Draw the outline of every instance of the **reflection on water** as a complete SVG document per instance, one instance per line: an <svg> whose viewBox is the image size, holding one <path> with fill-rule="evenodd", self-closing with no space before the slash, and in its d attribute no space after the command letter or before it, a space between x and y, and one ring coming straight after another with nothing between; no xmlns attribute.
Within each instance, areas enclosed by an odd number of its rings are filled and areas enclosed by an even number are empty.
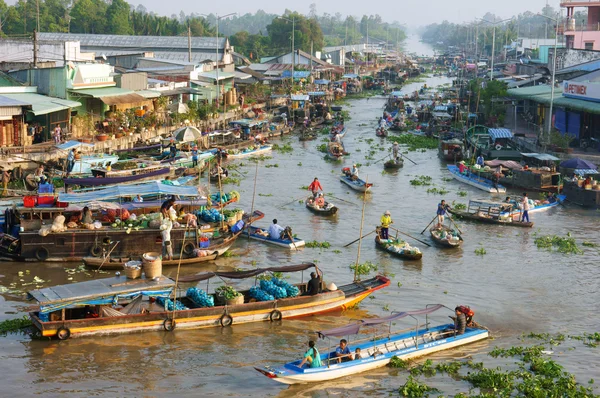
<svg viewBox="0 0 600 398"><path fill-rule="evenodd" d="M409 240L423 251L422 261L404 262L376 249L372 234L362 242L361 261L372 261L393 280L390 286L362 302L360 309L283 322L236 325L232 328L106 336L57 342L12 336L0 339L0 368L3 384L27 396L36 394L78 396L224 396L329 396L382 395L398 388L406 379L406 373L387 368L316 386L285 387L258 374L252 366L283 363L301 355L313 331L333 327L364 317L389 314L390 310L415 309L429 303L468 304L475 308L477 320L489 327L497 339L439 355L439 359L472 355L482 357L491 346L520 344L519 337L524 332L557 332L576 334L598 331L597 292L600 288L597 267L598 249L586 247L584 255L569 256L536 249L535 234L572 234L579 241L600 242L598 214L571 207L560 207L541 214L533 214L533 230L459 222L465 241L461 249L448 251ZM376 118L381 115L385 98L353 101L348 107L351 113L345 143L351 155L341 163L328 162L317 149L318 141L301 143L290 137L294 153L278 154L260 164L276 164L280 167L259 168L255 206L267 215L258 225L267 226L274 217L304 240L330 241L331 249L301 249L294 253L241 238L234 247L234 257L220 259L214 263L181 270L184 275L210 270L227 270L314 261L324 270L326 282L334 281L338 286L353 279L349 267L356 259L357 244L342 247L359 237L362 196L338 181L340 168L361 162L360 175L375 184L365 209L364 234L373 230L383 212L390 209L396 228L429 242L428 231L420 233L434 215L440 196L426 193L426 187L411 186L409 180L419 175L431 176L435 185L450 191L443 198L450 203L486 197L485 193L446 179L445 165L437 159L435 150L407 154L417 165L407 162L398 172L384 174L382 164L366 158L371 149L375 160L385 157L390 145L374 136ZM30 305L21 293L39 286L49 286L100 277L76 264L63 264L0 263L0 286L4 286L1 318L12 318ZM308 211L300 201L307 192L299 189L318 176L331 201L341 209L335 217L321 218ZM561 354L560 362L583 381L598 375L600 360L592 349L583 348ZM245 159L240 171L246 175L240 186L225 187L242 192L240 207L251 209L255 166ZM435 380L435 386L449 394L458 392L450 379ZM428 84L449 83L445 77L429 79ZM407 92L420 88L422 82L402 89ZM473 252L483 246L488 254L480 256ZM177 269L165 269L167 275L174 276ZM459 197L458 190L469 192L467 197Z"/></svg>

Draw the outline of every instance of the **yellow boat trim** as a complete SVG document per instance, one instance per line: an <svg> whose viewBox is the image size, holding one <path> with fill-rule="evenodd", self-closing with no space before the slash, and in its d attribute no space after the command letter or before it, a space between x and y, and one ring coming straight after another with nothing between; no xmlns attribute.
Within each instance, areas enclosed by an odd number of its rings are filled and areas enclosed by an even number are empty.
<svg viewBox="0 0 600 398"><path fill-rule="evenodd" d="M164 319L159 320L138 322L135 323L118 324L91 326L87 327L71 328L70 330L72 334L113 329L116 330L127 328L128 329L139 327L143 327L162 326ZM218 320L223 314L211 315L188 318L175 318L176 322L187 323L196 322L206 320ZM372 293L371 289L341 306L344 309L352 307ZM237 316L242 316L268 314L277 308L270 308L265 310L238 312L233 315ZM309 303L290 306L283 307L284 311L307 308L315 303ZM319 305L329 304L338 301L343 301L347 297L338 297L332 299L321 301ZM58 330L44 330L41 336L48 337L55 336Z"/></svg>

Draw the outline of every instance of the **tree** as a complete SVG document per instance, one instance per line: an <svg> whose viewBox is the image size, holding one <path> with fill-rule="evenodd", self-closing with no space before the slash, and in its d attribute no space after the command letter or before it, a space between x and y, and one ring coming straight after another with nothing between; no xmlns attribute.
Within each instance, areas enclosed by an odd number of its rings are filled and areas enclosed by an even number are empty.
<svg viewBox="0 0 600 398"><path fill-rule="evenodd" d="M112 0L112 3L108 7L106 11L107 29L108 33L119 35L128 35L134 33L130 21L130 7L128 3L123 0Z"/></svg>
<svg viewBox="0 0 600 398"><path fill-rule="evenodd" d="M105 18L108 6L103 0L77 0L70 13L71 19L71 32L78 33L89 33L98 34L107 33L106 30Z"/></svg>
<svg viewBox="0 0 600 398"><path fill-rule="evenodd" d="M273 19L271 23L267 27L268 36L273 50L278 52L289 51L292 39L292 29L293 25L292 20L295 20L295 29L294 34L295 48L300 49L306 52L310 52L312 42L314 51L322 48L324 40L320 25L316 19L307 19L303 16L297 13L287 12L283 17L287 19L277 18Z"/></svg>

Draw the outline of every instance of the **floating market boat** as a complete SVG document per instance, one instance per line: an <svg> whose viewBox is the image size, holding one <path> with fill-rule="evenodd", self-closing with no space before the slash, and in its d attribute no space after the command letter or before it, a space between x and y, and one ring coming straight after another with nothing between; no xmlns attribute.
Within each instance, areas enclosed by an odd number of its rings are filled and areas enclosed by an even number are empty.
<svg viewBox="0 0 600 398"><path fill-rule="evenodd" d="M377 128L376 131L376 136L381 137L383 138L388 136L388 133L386 129L384 128Z"/></svg>
<svg viewBox="0 0 600 398"><path fill-rule="evenodd" d="M512 203L505 203L483 200L470 200L467 209L465 211L448 208L448 212L464 219L476 221L489 224L496 224L520 227L532 227L534 222L523 222L513 219L514 210Z"/></svg>
<svg viewBox="0 0 600 398"><path fill-rule="evenodd" d="M457 248L461 246L463 242L462 237L459 232L451 228L446 226L436 227L435 226L430 229L430 234L433 241L440 246L444 247L453 248Z"/></svg>
<svg viewBox="0 0 600 398"><path fill-rule="evenodd" d="M359 179L354 179L351 177L344 174L340 175L340 181L344 183L354 190L361 192L368 192L371 188L374 185L371 183L367 183L363 180Z"/></svg>
<svg viewBox="0 0 600 398"><path fill-rule="evenodd" d="M302 141L306 141L315 140L318 136L316 131L312 128L302 128L300 132L300 135L299 140Z"/></svg>
<svg viewBox="0 0 600 398"><path fill-rule="evenodd" d="M480 341L489 338L489 333L486 329L472 326L466 328L464 334L457 334L454 329L454 324L441 324L430 326L429 314L444 308L453 311L439 303L419 310L394 312L389 316L381 318L368 318L337 328L316 332L320 337L329 341L332 350L320 355L321 367L300 367L301 360L292 361L282 366L254 368L272 380L285 384L294 384L325 381L353 375L386 366L394 356L404 361ZM341 361L336 357L334 348L339 338L348 338L356 335L355 341L350 340L349 345L351 353L360 348L360 358L352 356L350 360ZM392 333L391 327L408 317L416 321L416 326ZM374 331L365 336L359 335L360 331L368 327ZM420 322L417 316L426 315L425 320Z"/></svg>
<svg viewBox="0 0 600 398"><path fill-rule="evenodd" d="M534 201L530 206L529 214L543 212L553 208L557 207L564 202L567 196L563 194L555 195L555 201L550 203L550 202L546 203L548 200L540 201ZM508 213L514 218L516 217L520 217L522 213L521 209L516 208L512 208ZM502 213L505 214L506 212Z"/></svg>
<svg viewBox="0 0 600 398"><path fill-rule="evenodd" d="M141 261L142 256L129 256L127 257L84 257L82 260L87 267L95 269L114 270L123 270L126 263L133 261ZM162 259L162 267L177 266L191 266L201 264L201 263L215 260L219 256L218 252L210 254L206 254L202 256L185 257L180 259L176 258L169 260Z"/></svg>
<svg viewBox="0 0 600 398"><path fill-rule="evenodd" d="M455 179L459 181L477 188L484 191L492 193L506 193L506 188L499 184L494 185L494 183L489 179L478 176L472 171L467 171L467 174L461 174L458 167L454 165L448 165L447 168Z"/></svg>
<svg viewBox="0 0 600 398"><path fill-rule="evenodd" d="M227 158L230 159L236 159L263 154L268 152L272 150L272 145L268 144L255 147L249 147L242 150L237 151L233 151L233 153L229 152Z"/></svg>
<svg viewBox="0 0 600 398"><path fill-rule="evenodd" d="M316 205L312 195L305 200L305 206L310 210L315 213L319 215L327 216L336 214L338 210L336 206L331 203L325 202L325 206L321 207Z"/></svg>
<svg viewBox="0 0 600 398"><path fill-rule="evenodd" d="M331 142L327 143L327 155L329 159L337 161L341 161L342 160L345 153L345 152L344 148L342 144L337 142Z"/></svg>
<svg viewBox="0 0 600 398"><path fill-rule="evenodd" d="M271 238L268 233L268 228L261 228L253 226L248 226L248 228L245 228L242 233L243 236L249 236L250 239L256 240L273 245L287 248L291 250L295 250L301 248L305 246L305 241L299 238L293 237L293 240L288 238L286 239L281 239Z"/></svg>
<svg viewBox="0 0 600 398"><path fill-rule="evenodd" d="M398 169L403 167L404 162L405 161L401 158L397 160L391 159L389 160L384 163L384 169Z"/></svg>
<svg viewBox="0 0 600 398"><path fill-rule="evenodd" d="M101 186L118 184L130 182L139 182L157 179L172 175L172 169L168 166L160 164L156 164L145 167L136 167L135 169L117 170L108 170L105 168L95 168L91 169L93 177L73 178L63 178L65 185L92 186Z"/></svg>
<svg viewBox="0 0 600 398"><path fill-rule="evenodd" d="M377 247L390 253L398 257L409 260L417 260L422 258L422 252L416 247L411 246L406 242L400 239L395 238L391 238L386 240L380 238L378 230L375 242Z"/></svg>
<svg viewBox="0 0 600 398"><path fill-rule="evenodd" d="M337 136L339 140L340 140L344 138L347 132L347 128L343 125L337 124L331 128L329 136L332 141L336 139Z"/></svg>
<svg viewBox="0 0 600 398"><path fill-rule="evenodd" d="M39 310L29 313L34 325L44 337L57 337L64 340L73 337L120 333L213 327L223 327L241 323L264 321L276 321L286 318L293 318L349 308L353 307L372 293L389 285L391 280L382 276L343 285L333 290L324 289L321 293L311 296L303 296L307 288L305 281L293 285L277 279L276 290L272 279L271 284L261 282L261 288L255 287L241 291L241 298L219 302L220 296L205 292L197 288L188 288L185 294L179 293L175 304L172 300L175 281L163 276L151 279L128 279L124 276L102 279L97 279L31 291L28 295L39 303ZM314 268L314 263L266 268L235 272L211 272L179 278L179 283L207 281L213 277L255 280L256 276L266 273L299 272ZM276 299L262 288L277 294L280 298Z"/></svg>
<svg viewBox="0 0 600 398"><path fill-rule="evenodd" d="M439 141L438 152L439 157L445 160L457 162L462 160L464 151L464 145L462 140L456 138L452 135L447 135L445 136L441 136Z"/></svg>

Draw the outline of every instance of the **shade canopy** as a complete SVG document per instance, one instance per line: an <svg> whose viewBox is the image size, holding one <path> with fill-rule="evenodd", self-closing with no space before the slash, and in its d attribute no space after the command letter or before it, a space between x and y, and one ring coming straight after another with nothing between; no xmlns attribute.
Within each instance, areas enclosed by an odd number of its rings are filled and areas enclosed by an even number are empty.
<svg viewBox="0 0 600 398"><path fill-rule="evenodd" d="M317 266L313 263L303 263L301 264L276 267L262 268L252 269L254 270L231 272L208 272L179 278L179 282L196 282L210 279L217 276L222 278L235 279L245 279L254 277L267 272L296 272L305 270Z"/></svg>
<svg viewBox="0 0 600 398"><path fill-rule="evenodd" d="M573 158L560 163L560 167L571 169L590 169L597 170L597 166L590 162L583 159L577 158Z"/></svg>
<svg viewBox="0 0 600 398"><path fill-rule="evenodd" d="M513 135L510 130L509 130L505 128L490 128L488 131L489 136L491 137L493 141L504 138L509 138L509 139L513 137Z"/></svg>
<svg viewBox="0 0 600 398"><path fill-rule="evenodd" d="M378 318L370 318L361 320L357 323L354 323L341 327L317 332L321 338L330 337L341 337L358 334L359 331L362 326L373 326L381 324L393 322L408 316L421 315L430 314L446 306L439 304L436 305L423 309L402 312L396 313L386 317Z"/></svg>
<svg viewBox="0 0 600 398"><path fill-rule="evenodd" d="M180 142L190 142L198 140L202 138L202 132L195 127L191 126L187 126L177 129L173 134L175 139Z"/></svg>

